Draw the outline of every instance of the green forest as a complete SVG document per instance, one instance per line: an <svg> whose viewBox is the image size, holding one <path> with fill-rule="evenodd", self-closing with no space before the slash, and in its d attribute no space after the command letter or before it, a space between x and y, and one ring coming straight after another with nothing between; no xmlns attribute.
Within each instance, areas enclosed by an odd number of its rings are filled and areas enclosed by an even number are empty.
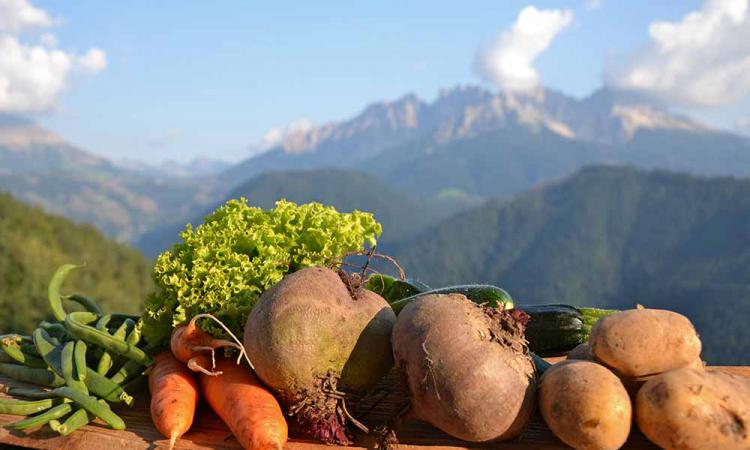
<svg viewBox="0 0 750 450"><path fill-rule="evenodd" d="M50 277L58 266L65 263L85 264L86 266L74 272L64 288L66 293L80 292L94 298L109 311L139 312L145 295L151 288L150 272L152 264L137 251L114 242L90 225L80 225L15 200L10 195L0 193L0 310L0 333L11 330L15 332L30 332L41 319L49 318L49 308L47 302L47 288Z"/></svg>
<svg viewBox="0 0 750 450"><path fill-rule="evenodd" d="M646 172L629 168L592 167L584 169L565 181L525 194L510 202L496 201L458 215L430 229L396 249L397 256L410 275L437 285L472 282L492 283L507 288L518 304L558 303L617 308L631 308L640 303L647 307L672 309L686 314L695 324L704 342L704 358L713 363L750 364L750 329L747 325L750 306L750 181L731 178L704 178L665 172Z"/></svg>

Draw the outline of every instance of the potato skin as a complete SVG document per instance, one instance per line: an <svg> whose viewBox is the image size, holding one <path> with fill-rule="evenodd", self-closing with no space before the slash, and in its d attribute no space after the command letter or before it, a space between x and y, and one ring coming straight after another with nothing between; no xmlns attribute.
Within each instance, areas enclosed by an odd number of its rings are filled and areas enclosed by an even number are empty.
<svg viewBox="0 0 750 450"><path fill-rule="evenodd" d="M539 396L540 412L551 431L566 444L578 450L614 450L619 448L626 442L631 428L632 404L628 394L617 376L605 367L594 362L579 360L568 360L554 365L546 371L540 381Z"/></svg>
<svg viewBox="0 0 750 450"><path fill-rule="evenodd" d="M596 362L592 354L588 343L582 343L577 346L567 353L567 360L580 360Z"/></svg>
<svg viewBox="0 0 750 450"><path fill-rule="evenodd" d="M633 309L619 312L601 319L592 327L589 344L595 358L625 376L637 377L661 373L690 365L700 355L701 342L693 326L685 316L672 311L653 309Z"/></svg>
<svg viewBox="0 0 750 450"><path fill-rule="evenodd" d="M639 391L636 401L636 421L641 432L650 440L664 449L673 450L703 450L710 449L733 450L747 450L750 446L750 379L717 371L682 368L653 377Z"/></svg>
<svg viewBox="0 0 750 450"><path fill-rule="evenodd" d="M393 329L392 342L395 362L405 379L409 391L413 416L429 423L455 437L469 442L485 442L509 439L519 435L530 419L536 403L536 383L533 364L525 348L525 341L506 332L499 321L492 318L483 309L460 294L426 295L411 303L402 310Z"/></svg>

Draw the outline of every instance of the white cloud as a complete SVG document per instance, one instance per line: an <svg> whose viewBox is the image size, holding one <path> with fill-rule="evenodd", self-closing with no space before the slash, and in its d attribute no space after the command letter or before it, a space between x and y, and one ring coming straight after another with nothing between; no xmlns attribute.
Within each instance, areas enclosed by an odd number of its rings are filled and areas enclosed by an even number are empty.
<svg viewBox="0 0 750 450"><path fill-rule="evenodd" d="M649 44L644 48L629 55L622 61L609 60L605 76L607 83L618 87L642 92L662 100L684 107L713 107L733 103L750 95L750 16L748 12L748 0L706 0L700 9L689 13L676 22L658 21L652 22L649 27Z"/></svg>
<svg viewBox="0 0 750 450"><path fill-rule="evenodd" d="M272 128L266 132L259 143L255 146L255 150L260 151L266 151L283 144L287 139L299 137L316 126L313 121L303 118L294 121L285 126Z"/></svg>
<svg viewBox="0 0 750 450"><path fill-rule="evenodd" d="M38 44L25 43L22 39L30 30L47 28L53 26L53 21L45 11L35 7L25 0L0 0L0 112L21 113L31 113L47 111L54 108L60 96L68 88L73 71L92 75L106 68L106 54L98 48L92 48L82 55L58 49L56 36L48 32L41 33L36 40Z"/></svg>
<svg viewBox="0 0 750 450"><path fill-rule="evenodd" d="M534 67L533 63L537 56L548 48L553 40L561 31L572 23L573 13L568 10L540 10L532 6L528 6L521 10L511 29L504 32L494 41L478 52L476 60L476 66L482 77L506 91L531 91L539 85L539 75Z"/></svg>
<svg viewBox="0 0 750 450"><path fill-rule="evenodd" d="M602 0L586 0L586 7L591 10L599 9L602 5Z"/></svg>
<svg viewBox="0 0 750 450"><path fill-rule="evenodd" d="M29 28L40 27L47 27L52 25L52 21L48 14L43 10L35 7L25 0L0 0L0 32L7 33L17 33Z"/></svg>
<svg viewBox="0 0 750 450"><path fill-rule="evenodd" d="M39 42L43 45L49 48L54 48L58 47L59 43L57 36L52 33L44 33L39 36Z"/></svg>
<svg viewBox="0 0 750 450"><path fill-rule="evenodd" d="M106 53L98 48L91 48L87 53L77 58L77 62L83 70L89 73L94 74L106 68L107 62Z"/></svg>

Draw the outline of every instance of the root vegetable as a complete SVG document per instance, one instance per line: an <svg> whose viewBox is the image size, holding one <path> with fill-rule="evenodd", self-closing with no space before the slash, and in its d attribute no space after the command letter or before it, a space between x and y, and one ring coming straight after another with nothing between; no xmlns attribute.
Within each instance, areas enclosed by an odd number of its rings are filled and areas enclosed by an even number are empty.
<svg viewBox="0 0 750 450"><path fill-rule="evenodd" d="M567 360L579 360L590 361L595 362L595 359L591 353L590 347L588 343L582 343L577 346L570 351L567 355Z"/></svg>
<svg viewBox="0 0 750 450"><path fill-rule="evenodd" d="M713 371L688 368L683 368L658 375L646 382L638 393L636 401L636 421L641 432L650 440L664 449L675 450L703 450L707 449L744 450L750 448L750 378Z"/></svg>
<svg viewBox="0 0 750 450"><path fill-rule="evenodd" d="M208 375L216 375L216 372L211 372L202 365L204 359L200 357L207 352L211 352L211 361L215 360L214 350L224 347L234 348L238 350L242 353L244 350L240 344L230 341L222 339L217 339L206 332L197 327L196 323L199 318L210 318L219 324L233 338L237 339L226 327L223 323L210 314L199 314L194 317L185 325L175 328L172 333L170 340L170 346L172 353L177 360L188 365L191 370L198 372L202 372Z"/></svg>
<svg viewBox="0 0 750 450"><path fill-rule="evenodd" d="M281 450L288 439L288 430L285 418L279 404L272 394L260 382L248 366L238 365L233 361L222 357L216 361L219 375L199 374L202 395L212 409L222 418L243 448L255 450Z"/></svg>
<svg viewBox="0 0 750 450"><path fill-rule="evenodd" d="M149 390L151 394L150 410L153 423L162 435L170 439L170 448L191 427L194 417L198 400L198 385L192 372L168 351L157 355L149 373Z"/></svg>
<svg viewBox="0 0 750 450"><path fill-rule="evenodd" d="M619 312L601 319L593 326L589 342L591 351L595 358L625 376L638 377L660 373L687 366L700 356L701 342L693 326L685 316L671 311L654 309L636 309Z"/></svg>
<svg viewBox="0 0 750 450"><path fill-rule="evenodd" d="M607 368L594 362L578 360L570 360L553 365L541 378L539 392L539 405L542 416L553 433L565 443L578 450L614 450L620 448L626 441L630 432L632 412L631 400L618 377Z"/></svg>
<svg viewBox="0 0 750 450"><path fill-rule="evenodd" d="M455 437L472 442L483 442L507 439L518 436L526 425L534 409L535 395L535 380L534 369L523 334L525 313L504 311L477 305L460 294L426 295L410 304L401 312L394 328L392 338L394 358L405 379L410 395L412 414L417 418L426 421Z"/></svg>
<svg viewBox="0 0 750 450"><path fill-rule="evenodd" d="M391 331L396 318L394 312L383 298L357 284L355 279L326 268L307 268L289 275L262 295L247 320L244 336L244 345L260 379L280 394L282 401L296 416L306 433L329 443L345 444L350 442L344 427L348 417L344 398L350 393L362 393L374 385L392 366L390 339Z"/></svg>

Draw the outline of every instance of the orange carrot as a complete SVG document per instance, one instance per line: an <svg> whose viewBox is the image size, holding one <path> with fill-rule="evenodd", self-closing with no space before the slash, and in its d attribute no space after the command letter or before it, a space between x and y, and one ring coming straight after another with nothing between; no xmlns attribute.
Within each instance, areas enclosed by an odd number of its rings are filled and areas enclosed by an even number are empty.
<svg viewBox="0 0 750 450"><path fill-rule="evenodd" d="M170 450L176 442L191 427L194 417L198 400L198 385L192 372L183 364L175 359L170 352L166 351L157 355L149 373L149 390L151 394L150 410L153 422L162 435L170 439Z"/></svg>
<svg viewBox="0 0 750 450"><path fill-rule="evenodd" d="M215 359L214 351L219 348L226 347L234 348L240 350L240 359L243 355L247 359L244 349L239 341L234 334L225 327L220 321L210 314L199 314L192 318L188 324L174 329L170 341L170 347L176 359L183 363L187 363L189 368L194 371L198 371L210 375L218 375L218 372L211 372L206 369L204 364L200 363L204 359L195 357L201 352L210 352L212 364ZM216 339L196 326L197 319L204 317L211 318L224 328L227 332L236 342L221 339Z"/></svg>
<svg viewBox="0 0 750 450"><path fill-rule="evenodd" d="M288 431L286 420L279 404L275 398L261 383L250 369L243 365L238 365L232 360L220 358L216 361L217 369L223 373L218 376L199 374L202 395L207 402L229 427L243 448L254 450L281 450L287 441Z"/></svg>

